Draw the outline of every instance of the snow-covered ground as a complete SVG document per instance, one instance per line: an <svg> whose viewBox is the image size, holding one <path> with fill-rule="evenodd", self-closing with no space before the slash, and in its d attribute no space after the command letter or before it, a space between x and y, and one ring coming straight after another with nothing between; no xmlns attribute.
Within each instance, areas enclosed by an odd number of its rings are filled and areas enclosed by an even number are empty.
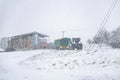
<svg viewBox="0 0 120 80"><path fill-rule="evenodd" d="M80 51L74 50L76 51L70 50L38 50L24 51L6 52L1 52L0 55L0 80L120 80L120 49L113 49L109 47L104 46L100 47L99 46L95 46L94 49L93 49L89 51L84 50Z"/></svg>

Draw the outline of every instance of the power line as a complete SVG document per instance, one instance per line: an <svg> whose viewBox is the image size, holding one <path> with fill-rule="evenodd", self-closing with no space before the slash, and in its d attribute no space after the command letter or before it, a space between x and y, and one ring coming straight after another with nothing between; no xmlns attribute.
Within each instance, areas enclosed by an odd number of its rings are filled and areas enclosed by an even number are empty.
<svg viewBox="0 0 120 80"><path fill-rule="evenodd" d="M99 34L103 31L106 24L108 20L109 19L112 12L114 8L118 1L119 0L113 0L112 4L106 14L98 30L95 36L95 39L98 35ZM94 47L94 45L90 45L88 49L88 50L92 47Z"/></svg>

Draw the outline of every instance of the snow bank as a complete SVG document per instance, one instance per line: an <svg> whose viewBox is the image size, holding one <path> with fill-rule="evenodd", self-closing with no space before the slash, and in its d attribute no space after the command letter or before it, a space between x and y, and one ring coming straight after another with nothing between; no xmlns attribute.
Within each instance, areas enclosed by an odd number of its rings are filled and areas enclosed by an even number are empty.
<svg viewBox="0 0 120 80"><path fill-rule="evenodd" d="M0 71L0 72L2 75L0 78L0 79L11 80L119 80L120 78L120 53L119 55L120 50L118 49L113 49L109 47L105 46L100 46L96 45L93 50L87 51L85 49L81 51L77 50L73 51L74 50L39 50L23 51L9 52L5 52L5 54L1 54L0 52L0 67L2 67Z"/></svg>
<svg viewBox="0 0 120 80"><path fill-rule="evenodd" d="M112 66L114 66L112 65L116 66L120 65L120 57L119 50L115 49L116 50L112 49L109 49L111 50L95 50L90 52L82 51L72 51L68 50L64 51L59 50L61 51L53 50L39 51L38 54L33 55L29 57L28 57L19 63L20 64L24 66L25 64L25 67L30 67L36 69L71 69L78 68L84 65L85 66L89 66L91 65L103 67Z"/></svg>

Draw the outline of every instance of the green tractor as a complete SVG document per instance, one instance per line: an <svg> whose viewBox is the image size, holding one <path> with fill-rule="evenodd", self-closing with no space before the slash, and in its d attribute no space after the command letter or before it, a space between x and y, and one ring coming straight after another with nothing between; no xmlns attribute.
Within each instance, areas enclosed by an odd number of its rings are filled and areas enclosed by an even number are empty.
<svg viewBox="0 0 120 80"><path fill-rule="evenodd" d="M60 50L70 49L71 45L71 39L69 38L63 38L55 40L54 44L56 49L62 49Z"/></svg>
<svg viewBox="0 0 120 80"><path fill-rule="evenodd" d="M78 50L82 50L82 43L80 43L80 38L71 38L73 39L69 38L60 38L62 39L58 39L54 41L54 44L56 49L65 50L73 50L77 49Z"/></svg>

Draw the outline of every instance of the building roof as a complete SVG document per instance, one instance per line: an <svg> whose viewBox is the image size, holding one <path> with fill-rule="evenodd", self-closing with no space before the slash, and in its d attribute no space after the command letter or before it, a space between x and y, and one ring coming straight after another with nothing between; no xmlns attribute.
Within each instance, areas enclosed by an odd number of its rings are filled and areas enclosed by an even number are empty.
<svg viewBox="0 0 120 80"><path fill-rule="evenodd" d="M14 38L12 39L21 37L32 36L34 34L36 34L41 37L44 38L44 37L48 37L48 35L43 34L36 32L33 32L29 33L19 35L9 37L12 38Z"/></svg>

